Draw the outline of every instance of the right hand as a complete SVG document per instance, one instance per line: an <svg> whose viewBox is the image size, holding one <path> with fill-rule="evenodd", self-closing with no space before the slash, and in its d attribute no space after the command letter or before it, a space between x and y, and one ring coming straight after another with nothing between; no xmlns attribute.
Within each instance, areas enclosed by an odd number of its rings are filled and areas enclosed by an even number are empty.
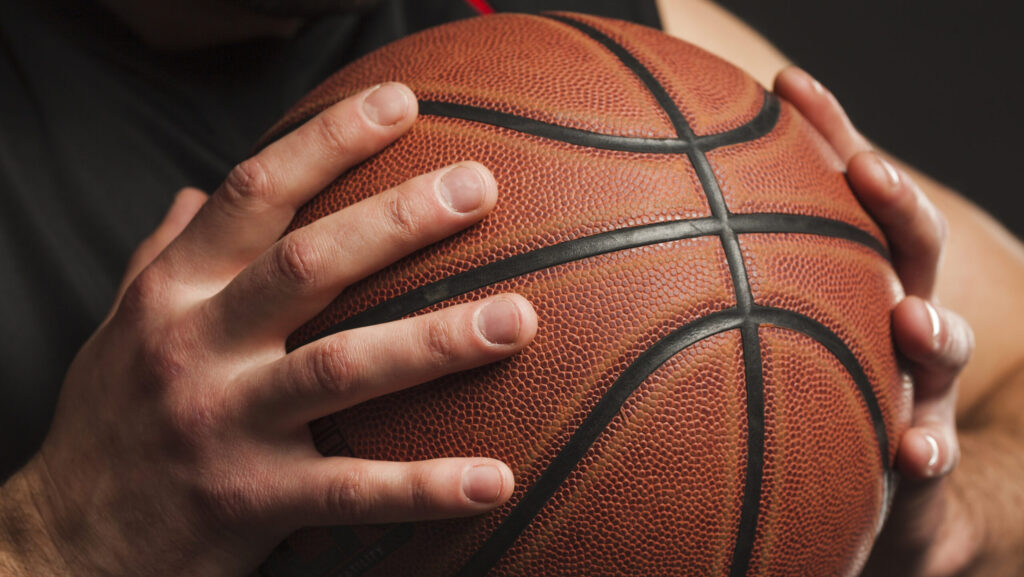
<svg viewBox="0 0 1024 577"><path fill-rule="evenodd" d="M306 525L393 522L478 514L501 504L510 497L515 482L507 465L484 457L396 463L321 456L312 444L307 422L371 398L503 358L523 348L536 333L536 313L521 296L503 295L406 320L338 333L285 354L285 337L328 304L345 287L400 258L478 221L496 204L496 183L485 167L469 162L423 175L281 237L297 209L345 171L404 134L416 117L415 96L403 85L388 84L345 99L235 168L209 201L195 190L183 192L160 229L139 249L114 310L78 354L66 377L52 428L38 455L3 488L0 522L35 545L7 559L29 575L233 575L252 570L289 532Z"/></svg>

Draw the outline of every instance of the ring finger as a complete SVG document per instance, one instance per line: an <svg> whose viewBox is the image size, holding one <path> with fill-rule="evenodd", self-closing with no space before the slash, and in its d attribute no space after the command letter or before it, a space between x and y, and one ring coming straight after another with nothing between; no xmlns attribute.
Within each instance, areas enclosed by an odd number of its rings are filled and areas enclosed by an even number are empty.
<svg viewBox="0 0 1024 577"><path fill-rule="evenodd" d="M479 366L504 358L522 349L535 335L537 327L536 316L530 304L519 295L500 295L482 301L455 306L418 317L345 331L316 341L298 349L260 370L238 394L248 406L246 412L262 430L273 421L289 429L369 399L432 380L446 374Z"/></svg>

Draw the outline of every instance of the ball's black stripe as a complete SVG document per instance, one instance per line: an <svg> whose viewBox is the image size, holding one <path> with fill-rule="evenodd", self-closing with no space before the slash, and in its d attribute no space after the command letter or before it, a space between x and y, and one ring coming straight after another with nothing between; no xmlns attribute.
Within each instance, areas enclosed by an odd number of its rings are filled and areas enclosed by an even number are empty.
<svg viewBox="0 0 1024 577"><path fill-rule="evenodd" d="M552 124L526 117L485 108L439 101L419 100L419 116L431 116L439 118L452 118L482 123L555 141L593 148L626 152L661 154L675 154L686 153L695 146L706 151L754 140L769 133L777 123L781 109L778 97L765 91L762 105L756 116L741 126L724 132L700 136L691 141L678 138L646 138L611 135ZM308 115L276 131L273 139L267 138L268 143L292 131L313 117Z"/></svg>
<svg viewBox="0 0 1024 577"><path fill-rule="evenodd" d="M459 577L485 576L553 495L618 412L625 402L648 377L670 358L697 342L728 330L741 329L746 367L756 367L756 374L748 371L747 378L762 381L759 339L752 339L749 333L762 324L775 326L804 334L826 348L840 363L851 377L867 408L878 446L881 467L884 472L883 502L887 502L892 490L892 477L888 459L888 438L879 404L869 380L857 357L835 333L818 321L789 310L756 306L747 314L734 308L711 314L688 324L666 336L638 356L608 389L567 443L501 524L461 569ZM374 558L385 542L389 551L411 537L408 523L397 526L369 548ZM743 506L741 515L748 515L758 507ZM748 403L748 413L751 406L764 407L762 403ZM763 420L763 411L752 418ZM356 560L363 560L366 555L359 555ZM750 546L737 543L736 548ZM743 551L748 558L751 551Z"/></svg>
<svg viewBox="0 0 1024 577"><path fill-rule="evenodd" d="M612 252L672 241L720 234L721 223L712 218L688 220L663 222L610 231L561 243L514 256L460 273L402 294L347 318L302 343L307 343L346 330L392 321L462 294L505 280L570 262ZM877 239L855 227L839 221L802 215L763 213L730 216L730 224L738 233L779 234L806 234L840 239L863 245L887 258L886 250Z"/></svg>
<svg viewBox="0 0 1024 577"><path fill-rule="evenodd" d="M887 260L890 258L887 248L877 238L863 230L845 222L819 217L778 213L756 213L754 214L731 214L729 218L729 226L738 234L773 233L806 234L848 240L867 247Z"/></svg>
<svg viewBox="0 0 1024 577"><path fill-rule="evenodd" d="M765 447L765 413L763 371L760 338L757 324L750 315L750 309L744 320L741 331L744 362L747 419L747 454L743 496L740 510L739 529L734 546L730 572L731 576L742 576L746 575L753 550L757 523L760 512L761 487L763 474Z"/></svg>
<svg viewBox="0 0 1024 577"><path fill-rule="evenodd" d="M685 153L693 147L692 143L676 138L647 138L612 135L557 125L525 117L486 108L435 101L419 101L419 110L422 115L461 119L495 126L556 141L593 148L627 152L650 153Z"/></svg>
<svg viewBox="0 0 1024 577"><path fill-rule="evenodd" d="M561 450L500 525L459 571L458 577L483 577L514 542L576 467L579 462L637 388L662 364L688 346L719 333L741 327L746 315L733 308L708 315L673 332L639 355L608 389Z"/></svg>
<svg viewBox="0 0 1024 577"><path fill-rule="evenodd" d="M557 14L546 13L541 16L564 23L583 33L606 48L643 83L665 113L676 130L679 137L690 142L694 141L693 135L685 118L670 95L654 76L632 53L602 32L586 24L575 19Z"/></svg>
<svg viewBox="0 0 1024 577"><path fill-rule="evenodd" d="M878 447L881 468L885 475L885 495L883 500L887 501L892 489L891 469L888 456L889 450L889 442L882 412L870 380L855 354L837 334L823 324L811 318L793 311L769 307L756 307L751 317L761 324L767 324L801 333L809 337L826 348L842 365L854 382L865 404L871 419Z"/></svg>
<svg viewBox="0 0 1024 577"><path fill-rule="evenodd" d="M809 317L787 310L755 306L748 312L732 308L698 319L671 333L640 354L608 389L559 453L489 538L474 554L458 573L458 577L482 577L493 567L555 493L618 413L622 406L647 378L670 358L694 344L712 336L733 329L741 329L744 356L747 363L747 378L758 385L756 394L763 398L760 341L756 334L759 325L766 324L803 333L824 346L843 366L853 380L868 409L879 446L883 471L889 471L887 456L888 443L879 405L867 376L853 352L828 328ZM748 398L748 418L763 426L764 401L751 403ZM763 467L763 451L755 450L752 466L748 466L748 474ZM735 549L749 559L753 543L737 543ZM751 507L745 502L740 515L753 515L759 508L756 503ZM882 489L887 492L891 489L884 484ZM759 493L750 498L761 499Z"/></svg>
<svg viewBox="0 0 1024 577"><path fill-rule="evenodd" d="M684 154L692 151L695 147L705 151L753 140L769 133L778 121L780 110L779 98L765 91L763 102L758 114L747 123L739 127L725 132L696 137L692 140L677 138L647 138L612 135L562 126L486 108L444 102L424 100L419 102L420 115L466 120L494 126L555 141L593 148L626 152L661 154Z"/></svg>
<svg viewBox="0 0 1024 577"><path fill-rule="evenodd" d="M686 152L702 185L713 216L721 223L720 238L732 277L737 306L741 312L747 313L755 306L742 252L736 232L729 225L730 214L719 184L704 151L697 145ZM748 454L744 487L743 508L730 573L731 577L742 577L746 574L756 535L763 473L764 435L763 420L748 420ZM681 111L665 89L642 63L625 48L603 33L588 25L570 18L553 16L558 20L583 32L607 48L644 83L669 117L681 139L690 142L696 142L696 136ZM754 356L745 353L748 416L763 414L764 406L753 406L763 400L763 384L759 377L761 370L746 363ZM745 332L744 344L745 350L760 349L759 337L756 329Z"/></svg>

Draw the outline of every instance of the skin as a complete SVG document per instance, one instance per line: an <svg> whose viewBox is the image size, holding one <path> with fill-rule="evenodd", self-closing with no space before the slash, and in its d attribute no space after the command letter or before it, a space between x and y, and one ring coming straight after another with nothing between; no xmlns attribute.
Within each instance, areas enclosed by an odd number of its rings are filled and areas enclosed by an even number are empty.
<svg viewBox="0 0 1024 577"><path fill-rule="evenodd" d="M504 295L408 320L342 333L285 355L284 338L346 286L416 249L475 223L499 200L493 179L484 167L468 161L415 179L279 239L297 207L348 168L383 148L411 126L417 110L410 90L392 83L342 101L235 169L210 197L195 189L182 190L163 223L136 251L110 315L79 353L66 378L52 429L39 454L0 489L0 575L243 574L256 566L279 540L301 525L412 520L477 514L507 501L515 483L506 465L489 459L446 459L417 463L387 463L318 456L305 422L364 400L515 353L529 343L537 327L530 303L515 295ZM834 98L803 72L792 68L758 36L712 3L659 3L669 33L687 34L674 26L688 10L704 37L690 38L713 50L725 43L729 58L763 79L775 78L775 91L794 103L847 161L850 184L890 238L896 267L909 296L894 309L893 335L916 381L913 427L900 444L897 465L904 478L892 517L866 570L868 575L1009 575L1020 562L1021 523L1005 504L1021 493L1004 481L1023 471L1018 407L1024 404L1021 343L995 317L1021 310L1016 298L1024 284L1024 249L970 204L876 150L854 129ZM198 2L189 18L167 19L165 2L106 2L152 44L168 49L290 33L297 21L234 21L230 29L194 24L226 5ZM977 330L978 358L959 378L975 340L964 318ZM957 278L985 278L965 292L958 292Z"/></svg>

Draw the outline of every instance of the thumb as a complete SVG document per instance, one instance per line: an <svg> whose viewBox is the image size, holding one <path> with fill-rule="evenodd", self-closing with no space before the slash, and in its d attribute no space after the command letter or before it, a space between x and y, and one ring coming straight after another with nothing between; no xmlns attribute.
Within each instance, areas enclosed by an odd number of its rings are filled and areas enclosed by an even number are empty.
<svg viewBox="0 0 1024 577"><path fill-rule="evenodd" d="M207 194L195 188L185 187L178 192L163 220L151 234L140 243L130 258L124 275L120 284L115 302L115 308L127 288L139 273L145 268L182 232L204 204L208 198Z"/></svg>

